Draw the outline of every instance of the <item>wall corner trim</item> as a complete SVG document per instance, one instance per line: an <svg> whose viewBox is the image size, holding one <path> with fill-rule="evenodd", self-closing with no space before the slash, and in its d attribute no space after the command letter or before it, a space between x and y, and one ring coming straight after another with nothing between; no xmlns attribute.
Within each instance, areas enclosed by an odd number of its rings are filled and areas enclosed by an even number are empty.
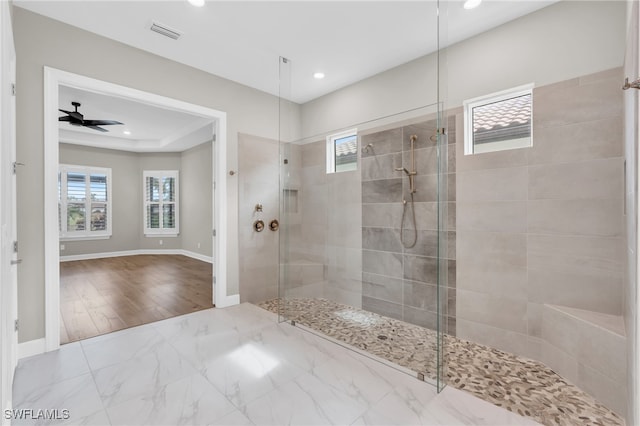
<svg viewBox="0 0 640 426"><path fill-rule="evenodd" d="M113 252L104 252L84 254L78 255L60 256L60 261L63 262L96 259L140 255L182 255L209 263L213 263L213 257L207 256L187 250L179 249L138 249L134 250L130 250Z"/></svg>
<svg viewBox="0 0 640 426"><path fill-rule="evenodd" d="M218 308L223 308L235 305L238 305L240 302L240 298L239 294L234 294L236 295L229 295L223 298L220 298L216 297L215 302L215 307Z"/></svg>
<svg viewBox="0 0 640 426"><path fill-rule="evenodd" d="M45 353L46 349L46 342L45 338L42 338L24 342L18 344L18 359L21 359L35 355Z"/></svg>

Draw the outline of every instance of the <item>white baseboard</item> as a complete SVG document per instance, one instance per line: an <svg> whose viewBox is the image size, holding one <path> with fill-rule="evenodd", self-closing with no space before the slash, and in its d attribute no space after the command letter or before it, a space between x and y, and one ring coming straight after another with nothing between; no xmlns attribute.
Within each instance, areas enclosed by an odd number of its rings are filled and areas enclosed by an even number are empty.
<svg viewBox="0 0 640 426"><path fill-rule="evenodd" d="M215 302L215 307L218 308L222 308L231 306L236 305L240 303L240 299L239 294L234 295L226 296L223 298L219 298L221 299L220 301L218 297L216 297Z"/></svg>
<svg viewBox="0 0 640 426"><path fill-rule="evenodd" d="M140 255L182 255L213 264L213 257L203 255L191 251L180 249L139 249L137 250L131 250L112 252L91 253L87 254L76 255L60 256L60 262L106 258L127 256Z"/></svg>
<svg viewBox="0 0 640 426"><path fill-rule="evenodd" d="M17 353L18 359L21 359L27 357L44 353L46 348L46 342L45 338L36 339L18 344Z"/></svg>
<svg viewBox="0 0 640 426"><path fill-rule="evenodd" d="M213 257L209 256L207 256L194 252L186 250L181 250L181 254L185 256L189 257L202 261L213 264Z"/></svg>

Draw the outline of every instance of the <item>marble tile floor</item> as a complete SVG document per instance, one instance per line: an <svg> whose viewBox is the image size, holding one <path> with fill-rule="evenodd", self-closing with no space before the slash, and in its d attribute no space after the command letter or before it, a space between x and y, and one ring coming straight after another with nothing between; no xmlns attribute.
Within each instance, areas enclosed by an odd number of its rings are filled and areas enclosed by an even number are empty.
<svg viewBox="0 0 640 426"><path fill-rule="evenodd" d="M448 335L443 338L443 357L445 361L445 382L456 388L464 390L480 398L511 411L531 418L545 425L584 425L613 426L625 424L620 417L586 393L557 374L542 363ZM432 330L324 299L292 298L281 303L278 299L262 302L257 305L275 313L284 310L287 318L320 333L430 378L436 379L436 366L437 334Z"/></svg>
<svg viewBox="0 0 640 426"><path fill-rule="evenodd" d="M288 324L278 323L276 315L251 304L243 304L223 309L209 309L65 345L56 351L20 360L15 377L13 398L15 410L68 410L70 418L55 422L29 419L14 420L12 424L153 425L203 424L216 425L409 425L418 424L441 425L536 425L536 422L483 401L465 392L449 387L437 395L434 387L397 370Z"/></svg>

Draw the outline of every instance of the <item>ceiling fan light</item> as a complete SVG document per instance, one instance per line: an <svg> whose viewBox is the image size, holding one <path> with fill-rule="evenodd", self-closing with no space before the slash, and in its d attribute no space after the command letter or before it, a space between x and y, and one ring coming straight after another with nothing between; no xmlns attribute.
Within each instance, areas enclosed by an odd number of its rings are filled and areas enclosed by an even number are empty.
<svg viewBox="0 0 640 426"><path fill-rule="evenodd" d="M201 7L205 5L205 0L188 0L188 2L192 5L196 7Z"/></svg>

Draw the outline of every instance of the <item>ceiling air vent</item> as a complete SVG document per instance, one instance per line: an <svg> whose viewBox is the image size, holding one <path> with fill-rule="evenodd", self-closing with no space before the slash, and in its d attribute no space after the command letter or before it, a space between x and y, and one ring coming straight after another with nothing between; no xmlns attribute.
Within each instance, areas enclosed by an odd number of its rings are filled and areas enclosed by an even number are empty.
<svg viewBox="0 0 640 426"><path fill-rule="evenodd" d="M170 38L176 40L181 36L181 33L174 29L172 29L165 25L153 21L150 27L150 30Z"/></svg>

